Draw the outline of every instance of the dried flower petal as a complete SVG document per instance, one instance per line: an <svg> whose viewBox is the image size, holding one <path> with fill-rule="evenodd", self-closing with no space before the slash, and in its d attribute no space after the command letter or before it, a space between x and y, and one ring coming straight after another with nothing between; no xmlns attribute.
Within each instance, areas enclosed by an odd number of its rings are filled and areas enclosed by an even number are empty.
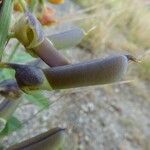
<svg viewBox="0 0 150 150"><path fill-rule="evenodd" d="M47 0L51 3L54 4L60 4L64 3L64 0Z"/></svg>

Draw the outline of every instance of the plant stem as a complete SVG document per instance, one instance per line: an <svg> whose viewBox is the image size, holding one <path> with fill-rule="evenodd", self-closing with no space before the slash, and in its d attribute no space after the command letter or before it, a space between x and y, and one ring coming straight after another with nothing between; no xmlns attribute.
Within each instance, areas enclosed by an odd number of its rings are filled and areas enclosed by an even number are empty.
<svg viewBox="0 0 150 150"><path fill-rule="evenodd" d="M32 1L29 7L31 13L32 12L33 12L37 1L36 0L32 0Z"/></svg>
<svg viewBox="0 0 150 150"><path fill-rule="evenodd" d="M11 15L12 9L12 4L13 6L12 0L7 0L3 1L0 13L0 60L1 60L4 48L5 48L6 42L8 37L8 33L11 21L11 19L12 13Z"/></svg>
<svg viewBox="0 0 150 150"><path fill-rule="evenodd" d="M17 51L20 44L20 42L17 42L12 51L8 59L8 62L10 62L13 58Z"/></svg>
<svg viewBox="0 0 150 150"><path fill-rule="evenodd" d="M15 34L13 33L9 33L7 37L7 43L11 38L15 38Z"/></svg>
<svg viewBox="0 0 150 150"><path fill-rule="evenodd" d="M44 0L39 0L40 5L41 4L44 4Z"/></svg>
<svg viewBox="0 0 150 150"><path fill-rule="evenodd" d="M19 0L21 6L24 12L28 9L27 8L26 1L24 0Z"/></svg>

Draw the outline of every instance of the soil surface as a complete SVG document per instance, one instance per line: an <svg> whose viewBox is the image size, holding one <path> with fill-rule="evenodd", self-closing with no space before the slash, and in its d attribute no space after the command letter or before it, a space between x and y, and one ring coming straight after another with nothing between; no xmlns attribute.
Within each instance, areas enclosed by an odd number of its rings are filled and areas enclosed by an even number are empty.
<svg viewBox="0 0 150 150"><path fill-rule="evenodd" d="M45 96L48 97L50 102L53 102L48 109L38 112L40 108L24 100L14 114L23 121L24 123L25 121L24 128L18 131L7 137L1 142L6 146L14 144L34 136L47 130L54 127L58 126L67 128L68 135L66 138L65 146L64 150L150 150L150 82L139 79L136 75L133 68L135 64L130 64L127 76L122 80L132 80L132 82L126 83L120 83L108 85L103 85L91 87L80 88L68 90L49 92L45 92ZM92 59L96 57L102 57L106 55L101 53L94 55L86 51L79 48L74 48L62 51L72 62L77 62ZM77 8L75 5L67 1L65 5L59 6L58 10L64 10L64 9L68 12L70 12ZM55 28L54 32L58 32L60 30L65 30L73 27L72 23L64 24Z"/></svg>

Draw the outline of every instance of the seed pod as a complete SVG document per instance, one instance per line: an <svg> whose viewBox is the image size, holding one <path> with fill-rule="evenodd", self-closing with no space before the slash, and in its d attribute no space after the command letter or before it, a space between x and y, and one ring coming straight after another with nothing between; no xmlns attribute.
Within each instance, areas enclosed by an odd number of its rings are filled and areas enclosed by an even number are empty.
<svg viewBox="0 0 150 150"><path fill-rule="evenodd" d="M64 49L68 48L73 47L79 44L86 34L84 30L79 28L76 28L63 32L56 34L55 34L48 36L48 37L53 44L57 49Z"/></svg>
<svg viewBox="0 0 150 150"><path fill-rule="evenodd" d="M63 144L65 139L66 133L65 129L59 128L55 128L53 129L52 129L44 133L32 138L20 143L10 147L10 148L6 149L9 150L44 150L42 149L47 150L57 150L62 147Z"/></svg>
<svg viewBox="0 0 150 150"><path fill-rule="evenodd" d="M0 63L0 68L7 68L14 69L15 71L15 77L18 85L20 89L26 93L30 94L30 91L35 90L48 90L48 89L50 90L51 88L42 70L42 69L28 65L17 64L9 63Z"/></svg>
<svg viewBox="0 0 150 150"><path fill-rule="evenodd" d="M28 12L22 17L21 17L19 21L14 25L13 30L14 33L16 38L24 45L26 49L31 55L35 57L39 56L42 60L50 66L57 66L69 64L69 62L62 54L57 51L50 41L46 38L44 34L41 26L39 22L32 14ZM49 59L52 58L54 59Z"/></svg>
<svg viewBox="0 0 150 150"><path fill-rule="evenodd" d="M31 48L31 50L35 47L41 44L44 39L44 37L45 37L40 23L39 22L31 13L27 12L14 24L14 25L12 29L12 30L14 33L16 38L24 45L26 49L30 50ZM31 53L32 55L32 52Z"/></svg>
<svg viewBox="0 0 150 150"><path fill-rule="evenodd" d="M1 104L0 102L0 117L5 118L3 119L8 119L16 109L18 105L21 101L22 92L20 88L19 88L17 83L16 80L10 79L7 80L5 80L0 83L0 95L1 95L6 98L5 99ZM44 62L40 59L36 59L38 60L33 61L27 64L35 67L40 67L42 68L46 66Z"/></svg>
<svg viewBox="0 0 150 150"><path fill-rule="evenodd" d="M42 68L48 68L48 65L44 63L44 61L43 60L39 58L40 59L37 59L33 61L28 62L28 65L35 67Z"/></svg>
<svg viewBox="0 0 150 150"><path fill-rule="evenodd" d="M92 61L75 64L56 67L50 68L42 69L35 67L26 65L12 64L2 64L1 62L1 66L7 67L15 69L16 73L15 77L19 86L23 91L27 93L32 92L32 90L39 90L37 89L44 90L60 89L73 88L94 85L111 83L120 80L126 72L128 65L129 61L136 61L135 58L130 55L116 55L118 56L109 57L102 60L92 60Z"/></svg>
<svg viewBox="0 0 150 150"><path fill-rule="evenodd" d="M40 68L27 65L10 64L9 65L10 67L15 70L16 74L15 72L15 77L18 85L20 89L26 93L30 94L29 93L30 91L35 90L44 89L42 90L47 89L49 89L50 91L51 88L45 77L43 72Z"/></svg>
<svg viewBox="0 0 150 150"><path fill-rule="evenodd" d="M62 89L79 87L86 86L94 85L111 83L117 81L121 79L125 73L126 72L129 60L135 60L132 56L128 55L118 55L116 56L108 57L108 58L101 60L94 60L87 62L76 64L69 65L51 68L52 69L45 69L44 72L49 83L53 89Z"/></svg>
<svg viewBox="0 0 150 150"><path fill-rule="evenodd" d="M59 52L57 50L50 41L46 38L45 38L43 42L37 47L34 48L34 53L35 51L37 55L40 56L41 59L45 62L51 67L60 66L66 65L70 63L68 59L66 58Z"/></svg>

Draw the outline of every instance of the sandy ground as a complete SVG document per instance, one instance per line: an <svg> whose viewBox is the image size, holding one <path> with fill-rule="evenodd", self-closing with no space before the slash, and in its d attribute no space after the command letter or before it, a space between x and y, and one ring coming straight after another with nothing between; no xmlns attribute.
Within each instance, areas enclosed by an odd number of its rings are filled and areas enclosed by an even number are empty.
<svg viewBox="0 0 150 150"><path fill-rule="evenodd" d="M54 103L47 109L42 111L33 117L33 115L38 112L40 108L36 106L23 101L20 106L15 113L16 116L22 120L22 122L29 120L24 124L24 128L6 138L1 142L7 146L18 142L34 136L51 128L58 126L62 127L66 127L68 132L68 136L66 139L65 150L149 150L150 148L150 85L149 81L143 81L137 78L132 70L134 64L131 64L127 76L124 80L133 80L132 82L124 84L105 85L60 91L45 93L46 97L49 97L49 101ZM94 56L89 53L88 52L78 48L75 48L61 52L68 56L68 58L75 62L86 60L97 57L104 56L101 54ZM64 30L65 26L62 26L60 30ZM68 2L67 6L70 6L70 3ZM71 28L69 24L67 28ZM58 9L63 9L64 5L63 7Z"/></svg>

